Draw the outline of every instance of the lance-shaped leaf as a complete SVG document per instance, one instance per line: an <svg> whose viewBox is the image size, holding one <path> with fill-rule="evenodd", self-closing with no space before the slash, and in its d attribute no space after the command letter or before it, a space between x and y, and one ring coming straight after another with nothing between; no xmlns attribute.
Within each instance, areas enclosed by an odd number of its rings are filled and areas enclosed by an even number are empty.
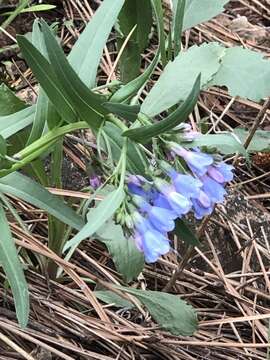
<svg viewBox="0 0 270 360"><path fill-rule="evenodd" d="M183 104L182 104L170 115L165 119L158 122L152 125L141 126L141 127L135 129L131 129L124 132L123 135L128 137L133 140L137 142L144 143L148 142L152 138L165 133L172 129L182 122L186 120L188 116L192 111L197 101L200 90L200 74L196 80L193 87L191 92Z"/></svg>
<svg viewBox="0 0 270 360"><path fill-rule="evenodd" d="M65 92L52 69L50 64L44 57L24 36L18 35L17 38L18 43L27 62L48 97L55 106L60 116L62 116L65 120L69 122L76 122L78 117L70 101L65 94Z"/></svg>
<svg viewBox="0 0 270 360"><path fill-rule="evenodd" d="M88 237L92 236L96 232L103 226L108 219L112 217L115 212L119 207L123 201L125 196L125 191L120 187L113 191L100 202L96 208L91 209L87 215L87 222L81 230L70 240L65 244L64 251L71 248L69 254L73 252L80 243L82 241Z"/></svg>
<svg viewBox="0 0 270 360"><path fill-rule="evenodd" d="M47 190L36 182L24 175L17 172L14 172L0 179L0 191L8 195L11 195L18 198L23 200L37 207L46 211L50 214L54 216L66 224L78 230L82 228L84 224L83 219L73 210L64 203L61 199L56 196L52 194Z"/></svg>
<svg viewBox="0 0 270 360"><path fill-rule="evenodd" d="M57 74L57 78L67 97L82 120L87 122L90 127L97 129L102 123L103 115L109 112L101 105L104 101L103 96L93 93L82 81L68 62L63 51L57 42L50 29L46 23L42 20L41 24L51 66L55 74Z"/></svg>
<svg viewBox="0 0 270 360"><path fill-rule="evenodd" d="M106 108L106 109L112 113L117 115L127 120L134 121L135 121L137 117L140 110L140 106L138 105L132 105L122 104L110 102L107 102L102 105Z"/></svg>
<svg viewBox="0 0 270 360"><path fill-rule="evenodd" d="M73 68L87 87L92 88L95 86L97 70L102 54L103 48L105 47L107 39L122 7L124 3L124 0L103 0L101 4L73 47L68 57L69 62Z"/></svg>
<svg viewBox="0 0 270 360"><path fill-rule="evenodd" d="M147 68L140 76L121 87L118 91L116 91L110 99L111 102L116 102L114 103L121 102L127 100L138 92L140 88L142 88L149 79L151 76L159 60L160 54L160 49L158 49L153 60Z"/></svg>
<svg viewBox="0 0 270 360"><path fill-rule="evenodd" d="M5 116L0 116L0 135L5 139L6 139L23 129L32 123L34 118L35 109L35 105L26 108L12 114Z"/></svg>
<svg viewBox="0 0 270 360"><path fill-rule="evenodd" d="M55 108L55 106L51 103L44 90L39 86L38 96L36 104L36 109L33 123L31 131L27 141L27 145L32 143L41 137L46 123L49 129L58 126L62 120ZM48 55L44 40L43 33L41 32L38 19L36 19L33 24L32 37L32 42L35 47L39 50L44 57L48 60Z"/></svg>
<svg viewBox="0 0 270 360"><path fill-rule="evenodd" d="M24 275L23 271L22 266L19 261L16 248L11 233L5 213L3 209L2 205L0 205L0 226L1 230L0 243L0 263L4 270L11 288L13 295L15 304L16 312L19 323L22 327L26 327L28 321L29 313L29 300L28 287Z"/></svg>

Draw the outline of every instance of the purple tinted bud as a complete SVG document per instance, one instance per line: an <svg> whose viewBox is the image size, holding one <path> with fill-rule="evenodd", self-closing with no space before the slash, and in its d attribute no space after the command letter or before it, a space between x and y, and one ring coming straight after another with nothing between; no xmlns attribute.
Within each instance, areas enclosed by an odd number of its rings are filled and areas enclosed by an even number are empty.
<svg viewBox="0 0 270 360"><path fill-rule="evenodd" d="M96 188L100 187L101 183L101 177L97 175L94 175L90 177L89 181L90 185L93 189L98 189Z"/></svg>
<svg viewBox="0 0 270 360"><path fill-rule="evenodd" d="M221 162L218 164L213 166L213 167L215 170L213 175L213 170L211 166L210 171L210 173L208 169L208 172L209 176L218 182L222 183L219 181L215 175L216 175L218 171L220 178L220 180L222 175L223 183L226 182L232 181L234 175L233 174L234 167L223 162Z"/></svg>
<svg viewBox="0 0 270 360"><path fill-rule="evenodd" d="M202 183L197 179L196 179L190 175L180 174L175 171L170 171L170 173L169 174L173 182L175 189L180 193L187 197L187 198L196 197L199 195L200 189L202 187Z"/></svg>
<svg viewBox="0 0 270 360"><path fill-rule="evenodd" d="M223 182L224 184L225 180L223 174L217 169L218 168L214 166L210 166L208 169L207 173L211 178L217 182L222 184Z"/></svg>
<svg viewBox="0 0 270 360"><path fill-rule="evenodd" d="M225 197L226 192L223 186L219 183L214 180L208 176L206 175L204 175L201 179L203 183L203 190L209 198L213 203L222 203L224 200L224 195Z"/></svg>
<svg viewBox="0 0 270 360"><path fill-rule="evenodd" d="M197 199L193 199L191 200L193 205L195 218L198 219L202 219L204 216L209 215L212 213L213 209L213 205L212 205L208 207L204 207L201 202Z"/></svg>

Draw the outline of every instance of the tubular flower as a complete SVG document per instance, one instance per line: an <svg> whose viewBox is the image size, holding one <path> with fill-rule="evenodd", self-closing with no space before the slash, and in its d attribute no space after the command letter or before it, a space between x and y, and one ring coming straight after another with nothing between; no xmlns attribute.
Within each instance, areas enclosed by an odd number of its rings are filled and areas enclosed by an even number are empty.
<svg viewBox="0 0 270 360"><path fill-rule="evenodd" d="M225 186L227 182L233 180L233 166L227 164L223 162L215 162L213 156L203 153L199 149L187 150L175 143L170 143L170 149L173 156L179 156L184 160L191 171L188 175L177 172L171 165L163 161L159 163L163 171L170 180L169 182L160 178L156 178L151 182L140 176L131 176L128 180L128 187L132 200L136 207L136 211L132 214L133 224L133 237L138 249L144 253L146 262L154 262L162 255L164 255L170 251L170 245L168 237L168 233L174 229L175 225L175 220L185 215L192 210L196 219L202 219L205 215L210 215L213 211L215 204L223 202L226 194Z"/></svg>

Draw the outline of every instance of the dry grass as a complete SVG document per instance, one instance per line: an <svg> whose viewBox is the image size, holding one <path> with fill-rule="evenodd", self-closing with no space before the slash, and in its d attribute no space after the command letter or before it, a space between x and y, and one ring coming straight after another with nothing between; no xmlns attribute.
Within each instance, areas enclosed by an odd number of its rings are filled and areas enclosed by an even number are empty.
<svg viewBox="0 0 270 360"><path fill-rule="evenodd" d="M167 285L174 271L178 269L178 277L172 285L172 292L180 296L197 309L199 318L199 329L193 337L186 338L173 336L159 329L146 311L138 306L132 310L123 309L118 310L112 305L104 305L96 299L88 280L93 280L101 287L112 290L111 284L121 284L121 278L115 271L106 249L94 241L84 241L71 260L67 262L59 258L47 248L47 219L44 213L20 201L13 200L13 205L22 216L28 231L24 231L11 217L10 225L23 259L25 249L50 258L63 268L63 276L59 282L49 280L30 266L26 272L31 294L31 313L28 329L22 330L17 325L11 293L1 286L0 329L0 359L97 359L101 360L140 359L184 359L188 360L199 359L225 360L246 359L266 359L270 345L269 334L270 275L269 212L269 168L258 168L254 163L249 169L242 159L238 157L235 181L230 186L227 204L217 208L215 213L201 229L202 248L195 248L190 260L182 271L173 252L152 266L146 266L141 276L132 286L143 289L160 290ZM241 45L261 52L266 56L270 56L269 45L265 44L269 39L270 11L269 0L241 0L230 2L225 16L220 17L186 32L184 44L201 43L205 41L219 41L227 46ZM251 128L263 105L246 100L230 97L225 90L214 88L202 93L199 102L190 120L195 129L203 116L207 115L210 131L224 131L240 125ZM63 43L70 48L84 25L94 12L87 1L65 0L63 4L65 18L73 20L76 27L63 28L61 34ZM238 14L247 16L249 21L268 33L268 39L258 39L254 30L252 38L244 38L241 31L231 32L228 26ZM66 154L79 169L85 171L85 157L90 156L84 146L71 136L66 143ZM103 84L108 76L116 78L117 74L113 73L115 57L111 41L104 52L99 80ZM85 199L85 193L72 190L50 189L55 195ZM263 128L268 128L270 110L268 109L257 125ZM184 254L183 246L174 241L175 249ZM149 48L145 58L145 64L154 51ZM23 75L31 81L30 73L27 69Z"/></svg>

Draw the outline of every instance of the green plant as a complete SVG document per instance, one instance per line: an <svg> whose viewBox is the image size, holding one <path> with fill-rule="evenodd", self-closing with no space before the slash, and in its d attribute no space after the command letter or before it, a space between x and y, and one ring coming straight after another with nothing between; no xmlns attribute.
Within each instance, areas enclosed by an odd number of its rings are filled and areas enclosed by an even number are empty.
<svg viewBox="0 0 270 360"><path fill-rule="evenodd" d="M49 27L44 21L36 20L33 27L32 42L23 36L16 37L24 57L40 84L38 99L35 105L29 106L19 103L12 93L8 95L13 108L0 116L1 151L0 190L4 207L11 208L5 195L13 195L47 211L49 215L49 247L58 255L69 259L82 240L94 236L106 245L125 284L129 282L141 272L144 262L142 253L128 237L132 234L135 219L140 225L140 220L130 217L139 206L146 206L128 189L127 175L137 175L134 184L142 191L149 191L153 188L169 198L170 194L164 182L173 171L187 174L192 167L188 160L188 148L198 146L207 150L207 154L196 154L206 161L206 166L224 166L218 159L217 153L230 154L237 152L247 156L246 150L234 134L197 135L187 141L184 123L195 106L201 89L216 85L226 85L231 94L258 100L270 94L270 75L269 62L256 53L240 48L227 49L216 43L193 46L185 52L181 51L180 36L182 31L217 14L227 1L222 1L206 10L202 10L198 1L174 1L174 16L171 34L166 34L164 30L162 5L160 0L145 2L147 22L138 23L145 8L138 8L138 3L124 0L104 0L93 18L79 38L67 58ZM61 166L64 136L71 132L87 128L91 129L97 140L97 160L104 173L103 182L82 206L82 212L78 214L59 199L49 193L44 187L52 184L61 187ZM196 316L193 309L174 295L140 291L121 286L120 290L136 296L162 326L176 334L191 335L196 329ZM13 291L19 321L22 326L26 326L29 306L27 295L27 288L4 213L1 207L1 221L7 235L5 251L0 247L0 259ZM120 65L123 83L109 83L102 94L95 88L98 65L109 34L118 17L117 30L123 38L117 40L120 49L130 34L130 46L124 49ZM147 35L150 31L153 13L158 33L159 47L151 63L143 74L137 76L140 62L139 55L147 45ZM162 74L142 103L138 99L142 90L151 76L160 59L163 67ZM174 233L193 245L199 242L183 220L179 218L176 222ZM159 241L163 248L153 248L154 254L146 253L150 260L167 251L169 244L163 238ZM51 277L57 277L56 265L41 258L36 260L43 263ZM51 179L45 173L41 157L50 155L53 160L50 165ZM23 131L20 148L13 146L7 147L5 141L12 144L19 131ZM165 160L169 151L180 154L180 160ZM219 187L221 197L205 207L207 211L212 211L214 203L221 200L223 187ZM134 61L134 72L130 73L128 66L130 55ZM179 203L174 203L174 212L179 216ZM105 198L99 202L95 201L95 196L101 194ZM157 123L153 117L162 113L162 119ZM171 224L176 219L171 209ZM194 189L201 186L195 178ZM264 75L264 81L252 74ZM29 176L17 172L23 168ZM78 231L76 235L70 235L74 229ZM153 243L160 234L152 237ZM191 205L188 198L186 209ZM142 246L137 238L137 247ZM252 88L247 85L250 81Z"/></svg>

